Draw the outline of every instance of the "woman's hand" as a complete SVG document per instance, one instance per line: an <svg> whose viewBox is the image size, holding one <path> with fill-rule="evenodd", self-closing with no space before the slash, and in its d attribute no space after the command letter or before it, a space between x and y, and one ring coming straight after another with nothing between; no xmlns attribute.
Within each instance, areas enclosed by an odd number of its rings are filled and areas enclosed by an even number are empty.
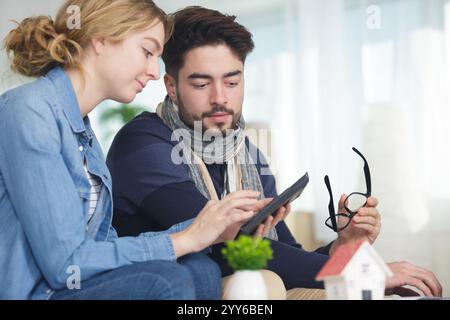
<svg viewBox="0 0 450 320"><path fill-rule="evenodd" d="M218 201L209 201L197 216L189 227L182 231L170 235L172 239L175 252L177 257L193 252L198 252L211 245L217 243L234 238L237 234L241 226L252 217L267 201L265 199L258 201L259 192L246 190L244 191L238 191L230 194Z"/></svg>

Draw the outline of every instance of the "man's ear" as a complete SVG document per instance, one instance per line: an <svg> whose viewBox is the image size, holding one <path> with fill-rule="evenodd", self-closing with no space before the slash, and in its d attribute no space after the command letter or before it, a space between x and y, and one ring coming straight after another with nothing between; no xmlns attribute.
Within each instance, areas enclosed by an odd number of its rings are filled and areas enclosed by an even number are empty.
<svg viewBox="0 0 450 320"><path fill-rule="evenodd" d="M174 78L170 75L166 73L164 76L164 81L167 93L171 99L175 104L178 104L177 97L176 82Z"/></svg>

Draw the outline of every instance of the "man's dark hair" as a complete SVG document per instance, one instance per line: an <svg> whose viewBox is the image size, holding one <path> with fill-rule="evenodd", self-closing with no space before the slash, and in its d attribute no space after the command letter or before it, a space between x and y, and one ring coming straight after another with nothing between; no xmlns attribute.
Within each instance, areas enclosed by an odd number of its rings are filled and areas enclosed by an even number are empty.
<svg viewBox="0 0 450 320"><path fill-rule="evenodd" d="M234 16L223 14L218 11L205 8L198 6L190 6L175 12L171 17L174 23L174 29L172 35L165 46L162 58L165 64L166 72L177 80L179 71L183 67L186 54L191 50L206 45L217 45L224 44L228 46L240 59L244 63L247 56L254 48L254 43L252 39L252 35L246 28L235 21L236 17Z"/></svg>

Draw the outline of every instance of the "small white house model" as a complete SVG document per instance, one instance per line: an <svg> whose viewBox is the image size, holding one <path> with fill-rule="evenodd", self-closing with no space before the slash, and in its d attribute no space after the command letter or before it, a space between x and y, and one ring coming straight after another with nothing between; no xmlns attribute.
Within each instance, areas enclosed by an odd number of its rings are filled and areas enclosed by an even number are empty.
<svg viewBox="0 0 450 320"><path fill-rule="evenodd" d="M386 278L394 276L392 272L377 253L373 247L366 241L350 244L340 246L323 267L316 277L316 280L325 282L326 295L328 300L382 300L384 296Z"/></svg>

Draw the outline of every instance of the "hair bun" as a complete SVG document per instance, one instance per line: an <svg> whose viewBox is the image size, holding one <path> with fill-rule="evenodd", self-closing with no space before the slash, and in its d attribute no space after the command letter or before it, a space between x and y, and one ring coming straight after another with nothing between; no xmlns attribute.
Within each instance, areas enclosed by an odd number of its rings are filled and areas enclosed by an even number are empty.
<svg viewBox="0 0 450 320"><path fill-rule="evenodd" d="M74 42L68 39L65 34L58 34L55 29L55 25L52 19L47 16L37 16L24 19L18 26L9 33L5 40L5 48L8 54L12 56L11 68L15 71L26 76L40 76L45 74L57 64L64 65L73 61L73 52L79 50L79 46Z"/></svg>

